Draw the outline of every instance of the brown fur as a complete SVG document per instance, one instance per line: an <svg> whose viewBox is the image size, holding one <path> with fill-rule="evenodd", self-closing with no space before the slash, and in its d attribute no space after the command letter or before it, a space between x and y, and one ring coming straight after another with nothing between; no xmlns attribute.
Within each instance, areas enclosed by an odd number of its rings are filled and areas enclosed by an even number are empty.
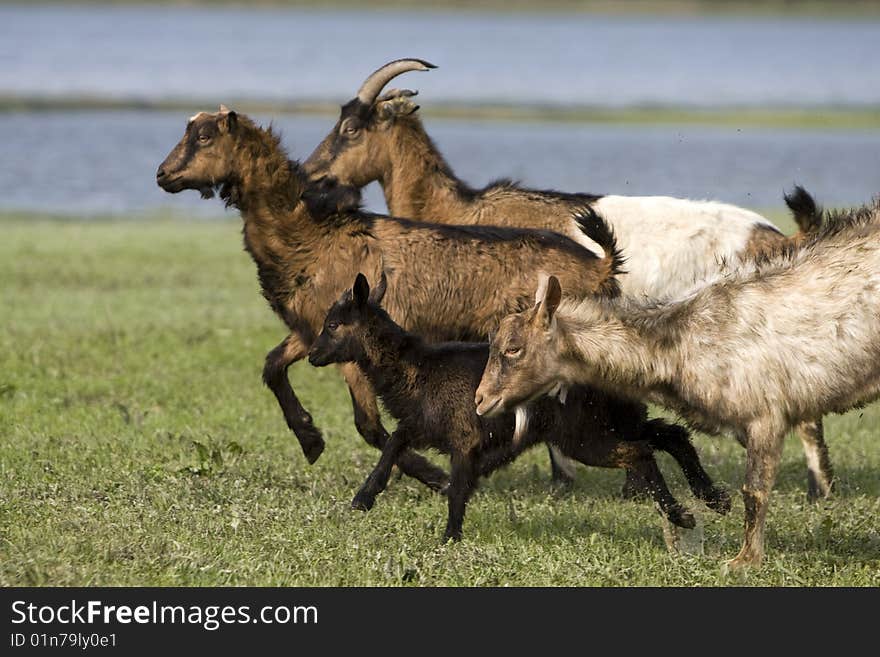
<svg viewBox="0 0 880 657"><path fill-rule="evenodd" d="M461 225L499 225L545 229L565 234L573 212L582 209L598 197L590 194L569 194L547 190L524 189L509 181L498 181L482 189L472 189L457 177L427 134L418 116L405 110L387 111L381 98L363 118L343 117L304 163L305 171L314 178L332 176L343 184L361 187L377 179L382 185L388 209L393 216ZM354 123L358 129L355 136L350 136L346 131Z"/></svg>
<svg viewBox="0 0 880 657"><path fill-rule="evenodd" d="M498 225L545 229L571 236L571 215L588 207L601 196L527 189L508 181L498 181L482 189L474 189L458 178L428 135L417 113L418 107L411 99L415 92L395 90L379 98L369 107L356 99L346 104L336 125L304 163L305 171L314 178L329 176L344 184L360 187L377 180L382 186L387 206L392 215L417 220L466 225ZM756 224L738 260L759 261L800 248L806 238L816 230L821 212L801 187L786 198L800 231L789 237L767 225ZM804 426L798 430L809 462L819 460L822 470L808 469L808 495L812 499L829 495L832 489L833 474L821 426ZM554 460L554 474L565 471ZM627 252L629 258L639 258L638 252Z"/></svg>
<svg viewBox="0 0 880 657"><path fill-rule="evenodd" d="M314 215L315 205L302 200L311 188L297 163L289 161L272 129L261 129L246 117L230 112L198 115L157 172L158 183L170 193L195 188L207 196L216 188L224 200L241 211L245 246L255 261L264 296L292 332L267 358L264 379L275 394L310 463L319 457L324 444L308 413L301 407L286 377L286 368L310 346L328 308L360 270L376 280L384 270L393 291L385 302L396 321L431 340L448 339L471 340L485 338L504 315L530 306L535 271L557 275L575 295L614 294L617 288L613 275L616 253L601 259L569 239L550 232L490 227L459 227L419 223L351 210ZM378 420L378 407L369 387L354 370L346 370L355 408L355 425L369 443L381 448L388 436ZM403 470L437 489L444 484L442 473L416 454L405 452L407 462L397 461ZM317 207L335 209L334 203L320 203Z"/></svg>

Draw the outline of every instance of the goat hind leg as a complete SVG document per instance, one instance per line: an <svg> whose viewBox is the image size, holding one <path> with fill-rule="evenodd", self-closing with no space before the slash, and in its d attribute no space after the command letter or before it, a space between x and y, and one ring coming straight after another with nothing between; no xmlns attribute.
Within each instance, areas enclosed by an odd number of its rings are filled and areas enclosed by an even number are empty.
<svg viewBox="0 0 880 657"><path fill-rule="evenodd" d="M263 371L263 382L273 392L282 411L288 426L296 436L309 464L313 464L321 455L325 446L320 430L314 426L313 419L298 400L288 379L288 369L291 364L303 358L307 354L307 349L301 337L295 333L291 333L278 345L267 354Z"/></svg>
<svg viewBox="0 0 880 657"><path fill-rule="evenodd" d="M632 469L647 482L651 497L671 523L689 530L696 526L695 518L685 507L674 498L669 490L650 449L646 448L649 453L639 455L626 465L627 469Z"/></svg>
<svg viewBox="0 0 880 657"><path fill-rule="evenodd" d="M358 367L350 362L340 367L348 384L353 406L355 425L358 431L368 444L379 449L383 448L389 437L381 421L376 395ZM396 463L403 473L416 479L436 491L442 490L447 484L448 478L445 472L420 455L405 447L398 455Z"/></svg>
<svg viewBox="0 0 880 657"><path fill-rule="evenodd" d="M795 428L802 443L807 462L808 472L808 499L814 501L829 497L833 491L834 476L827 445L824 439L824 429L822 419L814 422L803 422Z"/></svg>
<svg viewBox="0 0 880 657"><path fill-rule="evenodd" d="M643 436L654 449L665 451L673 457L681 469L694 495L701 500L712 510L723 515L731 510L731 497L727 490L715 485L702 466L698 455L691 441L689 432L679 425L671 424L660 418L656 418L647 422L644 428Z"/></svg>

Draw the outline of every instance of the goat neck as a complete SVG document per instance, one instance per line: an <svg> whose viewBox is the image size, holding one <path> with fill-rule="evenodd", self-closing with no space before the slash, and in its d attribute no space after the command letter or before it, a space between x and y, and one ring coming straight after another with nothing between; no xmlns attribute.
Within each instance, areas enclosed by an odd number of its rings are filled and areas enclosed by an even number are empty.
<svg viewBox="0 0 880 657"><path fill-rule="evenodd" d="M372 319L368 328L362 335L362 355L356 362L368 379L378 395L382 397L389 410L394 414L397 409L397 401L411 400L419 392L415 386L415 378L417 374L417 364L424 345L418 337L408 333L387 318L376 317Z"/></svg>
<svg viewBox="0 0 880 657"><path fill-rule="evenodd" d="M382 187L390 215L443 223L450 223L453 218L460 218L466 215L469 198L473 193L463 182L458 179L424 129L420 121L413 116L399 120L389 138L392 152L385 162L384 170L379 181Z"/></svg>
<svg viewBox="0 0 880 657"><path fill-rule="evenodd" d="M587 300L576 310L571 303L561 306L556 316L559 327L561 364L563 378L572 384L582 379L584 359L591 364L591 376L595 383L629 394L656 391L668 392L674 381L675 364L681 348L681 337L668 317L657 314L642 315L625 301L617 300L598 301ZM588 323L583 322L581 315L590 314Z"/></svg>

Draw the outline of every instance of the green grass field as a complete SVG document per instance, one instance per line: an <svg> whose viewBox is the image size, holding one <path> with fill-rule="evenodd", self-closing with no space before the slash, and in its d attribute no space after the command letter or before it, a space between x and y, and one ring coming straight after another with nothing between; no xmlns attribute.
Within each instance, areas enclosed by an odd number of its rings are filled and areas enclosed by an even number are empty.
<svg viewBox="0 0 880 657"><path fill-rule="evenodd" d="M348 510L348 502L377 456L355 433L346 390L336 370L294 366L292 382L324 433L329 447L315 466L308 466L260 377L263 357L286 333L258 293L254 266L242 250L239 221L55 221L41 217L6 215L0 223L0 585L576 585L880 585L880 442L877 438L877 406L827 421L828 439L840 484L834 500L815 505L806 502L804 465L799 444L789 441L768 521L768 554L764 568L741 575L723 575L719 564L738 550L744 509L737 493L730 516L719 518L693 501L669 458L659 458L674 492L694 508L703 524L704 554L689 556L668 553L659 514L648 504L620 500L623 472L581 468L571 490L551 489L545 452L536 450L483 484L469 506L463 543L440 545L445 518L445 499L406 479L395 478L369 515ZM732 438L695 438L710 474L737 492L745 455Z"/></svg>

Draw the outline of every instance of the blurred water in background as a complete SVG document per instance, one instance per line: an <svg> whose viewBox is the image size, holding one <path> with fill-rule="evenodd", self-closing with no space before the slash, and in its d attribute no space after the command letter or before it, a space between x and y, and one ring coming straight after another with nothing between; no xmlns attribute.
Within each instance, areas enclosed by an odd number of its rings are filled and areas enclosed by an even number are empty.
<svg viewBox="0 0 880 657"><path fill-rule="evenodd" d="M146 99L203 98L217 104L230 98L347 100L371 70L394 57L419 56L442 66L434 72L409 74L394 84L421 89L421 102L492 102L623 106L648 103L697 106L742 105L880 104L880 22L762 18L600 17L584 14L496 14L376 11L348 12L131 7L0 7L0 96L84 96ZM658 194L718 199L757 209L781 207L781 192L798 181L828 205L858 205L880 191L880 135L877 131L793 130L723 127L503 123L428 119L425 125L459 176L477 186L499 177L514 177L532 186L601 193ZM172 208L175 213L214 216L224 212L219 201L202 202L194 192L169 197L154 184L155 169L183 133L186 112L102 111L0 112L0 209L40 210L67 214L122 215ZM334 117L256 116L262 123L275 120L293 157L304 158L333 125ZM365 197L370 210L385 209L375 185Z"/></svg>
<svg viewBox="0 0 880 657"><path fill-rule="evenodd" d="M348 99L371 70L391 59L420 56L442 67L436 72L408 77L406 84L429 87L430 101L445 101L620 105L651 103L681 105L880 104L880 22L860 20L837 21L779 17L656 17L550 13L495 13L374 10L341 12L310 10L210 8L25 6L0 8L0 93L49 95L72 94L148 98L198 98Z"/></svg>
<svg viewBox="0 0 880 657"><path fill-rule="evenodd" d="M600 193L659 194L722 200L757 209L782 207L782 192L796 182L804 185L827 205L861 204L880 190L880 133L863 131L814 131L722 128L689 126L629 126L469 122L429 119L426 127L460 178L478 186L505 175L535 186ZM105 111L70 113L0 113L0 140L6 153L22 153L22 157L0 157L0 204L7 208L44 210L61 213L122 214L168 208L177 213L211 216L223 213L220 201L202 201L196 191L170 196L155 184L155 169L183 134L187 115L170 112ZM274 120L292 157L304 158L334 124L331 118L298 116L253 117L264 125ZM367 207L377 212L385 209L381 191L374 186L366 194Z"/></svg>

